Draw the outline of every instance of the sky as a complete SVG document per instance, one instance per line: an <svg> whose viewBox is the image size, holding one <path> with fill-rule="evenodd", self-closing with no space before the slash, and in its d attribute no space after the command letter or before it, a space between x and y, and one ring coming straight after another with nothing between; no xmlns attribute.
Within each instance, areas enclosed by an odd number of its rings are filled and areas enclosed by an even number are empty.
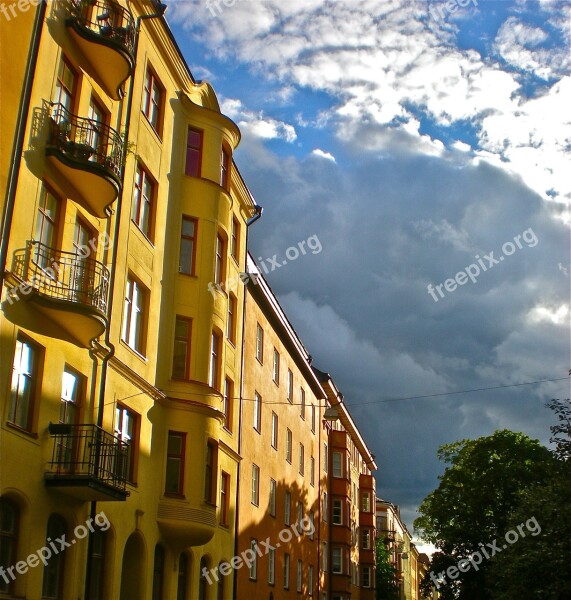
<svg viewBox="0 0 571 600"><path fill-rule="evenodd" d="M436 486L445 466L436 459L439 445L487 435L504 428L521 431L547 444L554 419L544 402L552 398L569 398L570 338L570 257L571 149L570 2L521 0L171 0L166 16L195 78L212 82L223 111L239 125L243 136L234 160L264 215L250 230L249 246L317 367L331 374L378 462L377 495L400 505L403 518L410 527L422 499ZM500 387L458 395L449 392ZM531 385L515 384L556 379Z"/></svg>

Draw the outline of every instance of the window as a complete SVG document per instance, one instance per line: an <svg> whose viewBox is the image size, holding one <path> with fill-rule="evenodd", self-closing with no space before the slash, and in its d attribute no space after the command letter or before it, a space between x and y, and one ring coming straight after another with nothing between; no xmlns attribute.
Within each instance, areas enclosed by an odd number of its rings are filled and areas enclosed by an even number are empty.
<svg viewBox="0 0 571 600"><path fill-rule="evenodd" d="M284 554L284 589L289 589L290 567L290 556L288 553Z"/></svg>
<svg viewBox="0 0 571 600"><path fill-rule="evenodd" d="M342 553L342 548L338 547L334 547L332 550L332 572L335 574L343 574Z"/></svg>
<svg viewBox="0 0 571 600"><path fill-rule="evenodd" d="M148 66L146 71L145 84L143 98L143 112L157 134L161 135L162 121L162 116L164 100L164 90L153 70Z"/></svg>
<svg viewBox="0 0 571 600"><path fill-rule="evenodd" d="M286 434L286 461L291 464L292 462L292 432L288 427Z"/></svg>
<svg viewBox="0 0 571 600"><path fill-rule="evenodd" d="M322 542L322 569L325 574L327 572L328 564L327 546L327 542Z"/></svg>
<svg viewBox="0 0 571 600"><path fill-rule="evenodd" d="M279 385L280 361L280 356L277 350L274 347L273 356L273 381L277 384Z"/></svg>
<svg viewBox="0 0 571 600"><path fill-rule="evenodd" d="M186 437L185 433L169 431L168 433L165 494L176 495L183 495L184 472Z"/></svg>
<svg viewBox="0 0 571 600"><path fill-rule="evenodd" d="M225 276L225 244L224 240L220 234L218 234L216 239L215 254L214 277L214 283L219 284L223 283Z"/></svg>
<svg viewBox="0 0 571 600"><path fill-rule="evenodd" d="M90 556L89 561L90 561L91 575L88 597L92 600L104 600L105 563L106 541L107 540L106 533L100 529L97 529L93 532Z"/></svg>
<svg viewBox="0 0 571 600"><path fill-rule="evenodd" d="M211 583L210 579L207 580L207 577L209 569L209 564L207 559L204 555L200 561L200 567L199 571L200 575L199 580L199 587L198 600L207 600L208 587Z"/></svg>
<svg viewBox="0 0 571 600"><path fill-rule="evenodd" d="M305 407L306 409L305 401L305 391L302 387L300 390L300 416L304 421L305 419Z"/></svg>
<svg viewBox="0 0 571 600"><path fill-rule="evenodd" d="M253 417L253 427L259 432L261 432L261 423L262 399L258 392L254 392L254 404L253 408L254 412Z"/></svg>
<svg viewBox="0 0 571 600"><path fill-rule="evenodd" d="M251 499L251 503L257 506L259 505L259 489L260 473L260 469L258 465L254 464L252 466L252 476Z"/></svg>
<svg viewBox="0 0 571 600"><path fill-rule="evenodd" d="M365 588L370 588L371 586L371 570L369 566L364 566L362 572L362 586Z"/></svg>
<svg viewBox="0 0 571 600"><path fill-rule="evenodd" d="M217 587L217 600L224 600L224 594L225 582L226 576L225 576L220 573L220 576ZM226 568L221 566L224 564L229 564L227 563L220 562L218 566L219 571L219 573L221 568Z"/></svg>
<svg viewBox="0 0 571 600"><path fill-rule="evenodd" d="M61 552L53 555L44 567L42 590L42 598L52 600L61 600L63 597L63 587L65 578L64 574L65 568L65 553ZM62 536L67 537L67 526L65 520L58 515L50 515L47 526L47 539L51 540L62 539ZM46 546L48 546L48 541L46 540Z"/></svg>
<svg viewBox="0 0 571 600"><path fill-rule="evenodd" d="M144 330L145 326L145 316L148 292L140 283L129 274L126 281L125 298L123 320L122 340L138 353L144 354L145 348Z"/></svg>
<svg viewBox="0 0 571 600"><path fill-rule="evenodd" d="M287 389L287 400L291 403L293 403L293 372L289 369L288 368Z"/></svg>
<svg viewBox="0 0 571 600"><path fill-rule="evenodd" d="M225 429L231 432L232 430L232 415L233 417L232 405L234 385L230 378L226 377L225 380L223 398L223 405L224 421L223 425Z"/></svg>
<svg viewBox="0 0 571 600"><path fill-rule="evenodd" d="M189 577L188 560L186 553L179 554L178 565L177 597L177 600L187 600L188 586Z"/></svg>
<svg viewBox="0 0 571 600"><path fill-rule="evenodd" d="M147 238L152 239L152 215L153 203L155 195L155 184L147 171L137 162L131 217L133 221L144 234Z"/></svg>
<svg viewBox="0 0 571 600"><path fill-rule="evenodd" d="M363 492L362 495L362 511L365 512L370 512L371 510L370 496L370 492Z"/></svg>
<svg viewBox="0 0 571 600"><path fill-rule="evenodd" d="M312 542L314 538L315 526L315 514L313 510L309 510L309 518L310 524L309 531L310 535L310 539Z"/></svg>
<svg viewBox="0 0 571 600"><path fill-rule="evenodd" d="M205 487L204 498L207 503L214 504L216 495L216 480L215 475L217 471L217 444L213 441L208 441L206 450L205 473Z"/></svg>
<svg viewBox="0 0 571 600"><path fill-rule="evenodd" d="M2 567L2 574L6 568L16 565L17 540L19 521L19 511L16 505L9 500L0 497L0 567ZM13 580L2 577L0 577L0 593L9 594L13 592Z"/></svg>
<svg viewBox="0 0 571 600"><path fill-rule="evenodd" d="M224 143L221 150L220 169L220 184L224 189L228 190L230 181L231 153L229 149Z"/></svg>
<svg viewBox="0 0 571 600"><path fill-rule="evenodd" d="M13 363L12 377L8 417L8 421L27 431L31 431L32 425L34 405L39 383L40 361L41 354L39 348L19 334L16 341Z"/></svg>
<svg viewBox="0 0 571 600"><path fill-rule="evenodd" d="M323 505L322 504L323 521L327 523L328 517L328 496L327 492L324 492L323 495L323 501L322 499Z"/></svg>
<svg viewBox="0 0 571 600"><path fill-rule="evenodd" d="M237 261L239 261L240 241L240 225L238 220L234 215L232 219L231 236L231 256Z"/></svg>
<svg viewBox="0 0 571 600"><path fill-rule="evenodd" d="M237 299L235 295L229 292L228 297L228 305L227 326L226 335L228 340L235 346L236 340L236 329L237 307Z"/></svg>
<svg viewBox="0 0 571 600"><path fill-rule="evenodd" d="M54 99L54 104L61 104L63 108L71 112L74 110L76 90L77 86L77 76L75 71L65 56L62 54L59 66L56 83L56 87ZM64 113L60 113L63 117Z"/></svg>
<svg viewBox="0 0 571 600"><path fill-rule="evenodd" d="M278 417L276 413L272 411L272 421L271 440L271 444L274 449L277 449L278 445Z"/></svg>
<svg viewBox="0 0 571 600"><path fill-rule="evenodd" d="M199 177L201 176L201 164L203 140L203 131L189 127L187 135L186 157L185 168L185 174L190 176Z"/></svg>
<svg viewBox="0 0 571 600"><path fill-rule="evenodd" d="M342 503L341 499L333 499L332 516L333 524L338 525L343 525L343 516Z"/></svg>
<svg viewBox="0 0 571 600"><path fill-rule="evenodd" d="M58 244L58 230L61 207L61 200L51 189L44 184L42 187L37 209L34 239L49 248L56 248ZM38 263L41 268L48 268L50 261L50 256L45 251L38 255Z"/></svg>
<svg viewBox="0 0 571 600"><path fill-rule="evenodd" d="M263 343L264 333L262 328L258 322L256 333L256 357L259 362L263 364Z"/></svg>
<svg viewBox="0 0 571 600"><path fill-rule="evenodd" d="M311 429L312 433L315 433L316 423L316 408L314 404L312 404L311 407Z"/></svg>
<svg viewBox="0 0 571 600"><path fill-rule="evenodd" d="M197 220L191 217L183 216L182 219L179 264L179 272L188 275L195 275L196 254L197 240Z"/></svg>
<svg viewBox="0 0 571 600"><path fill-rule="evenodd" d="M303 477L304 473L304 448L303 444L300 443L299 448L299 472Z"/></svg>
<svg viewBox="0 0 571 600"><path fill-rule="evenodd" d="M309 596L313 596L313 566L309 564L308 571L308 592Z"/></svg>
<svg viewBox="0 0 571 600"><path fill-rule="evenodd" d="M284 521L285 525L289 526L291 522L291 494L290 492L286 490L285 493L284 517Z"/></svg>
<svg viewBox="0 0 571 600"><path fill-rule="evenodd" d="M209 384L212 388L219 389L220 381L220 341L220 336L214 330L211 335L210 361L209 378Z"/></svg>
<svg viewBox="0 0 571 600"><path fill-rule="evenodd" d="M298 531L300 532L302 531L303 517L303 504L300 502L298 502L297 519L297 523Z"/></svg>
<svg viewBox="0 0 571 600"><path fill-rule="evenodd" d="M176 315L173 349L173 356L172 377L175 379L182 379L186 380L190 379L190 356L191 344L192 320L182 316Z"/></svg>
<svg viewBox="0 0 571 600"><path fill-rule="evenodd" d="M269 506L269 510L270 516L275 517L276 515L276 482L274 479L270 479L270 485Z"/></svg>
<svg viewBox="0 0 571 600"><path fill-rule="evenodd" d="M297 591L298 593L302 591L302 586L303 568L303 564L302 560L298 560L297 567Z"/></svg>
<svg viewBox="0 0 571 600"><path fill-rule="evenodd" d="M313 486L315 485L315 460L313 456L311 456L310 459L310 485Z"/></svg>
<svg viewBox="0 0 571 600"><path fill-rule="evenodd" d="M225 526L229 526L228 517L229 510L230 490L230 475L222 470L221 474L220 495L220 524Z"/></svg>
<svg viewBox="0 0 571 600"><path fill-rule="evenodd" d="M155 547L153 571L152 596L152 600L163 600L164 575L164 571L165 555L164 550L161 545L156 545Z"/></svg>
<svg viewBox="0 0 571 600"><path fill-rule="evenodd" d="M370 531L370 529L366 528L361 530L361 544L363 549L368 550L371 548Z"/></svg>
<svg viewBox="0 0 571 600"><path fill-rule="evenodd" d="M270 547L268 555L268 583L273 586L275 582L275 550Z"/></svg>
<svg viewBox="0 0 571 600"><path fill-rule="evenodd" d="M323 470L326 474L328 471L328 447L327 443L323 443Z"/></svg>
<svg viewBox="0 0 571 600"><path fill-rule="evenodd" d="M343 477L343 469L342 452L333 452L332 458L333 464L333 477Z"/></svg>
<svg viewBox="0 0 571 600"><path fill-rule="evenodd" d="M257 580L257 540L253 539L252 538L250 548L252 552L253 558L249 570L249 578L253 580Z"/></svg>
<svg viewBox="0 0 571 600"><path fill-rule="evenodd" d="M138 446L138 435L139 415L122 405L118 404L116 408L115 423L115 435L119 440L120 446L126 450L126 463L125 474L129 482L136 483L136 458Z"/></svg>

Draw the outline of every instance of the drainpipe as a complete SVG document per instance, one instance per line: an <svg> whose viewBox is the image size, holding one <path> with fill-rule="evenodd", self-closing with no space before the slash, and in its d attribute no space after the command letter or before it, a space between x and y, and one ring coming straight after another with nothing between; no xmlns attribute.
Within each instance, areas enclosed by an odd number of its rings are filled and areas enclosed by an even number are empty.
<svg viewBox="0 0 571 600"><path fill-rule="evenodd" d="M110 268L110 274L108 296L108 307L109 322L105 332L105 344L109 350L103 358L101 364L99 396L98 400L97 427L102 429L104 413L106 384L109 360L115 355L115 347L110 338L110 321L112 313L116 268L118 244L124 189L126 161L134 90L135 66L129 86L129 92L127 102L122 157L121 191L117 200L116 215L113 240L113 247ZM163 4L157 3L158 12L152 14L139 16L136 22L136 32L134 54L136 66L141 21L153 18L162 18L167 7ZM88 542L88 558L86 567L85 600L90 600L89 595L92 576L91 563L91 558L93 546L93 534L90 530ZM91 518L95 519L97 512L97 501L91 501ZM99 467L99 453L100 445L96 444L97 454L95 463L96 473Z"/></svg>
<svg viewBox="0 0 571 600"><path fill-rule="evenodd" d="M0 250L0 290L2 289L7 259L8 246L13 217L17 184L21 165L25 131L28 120L34 76L36 69L43 24L47 7L46 1L42 0L37 10L31 37L31 45L28 55L22 95L17 117L15 137L10 161L5 198L5 204L2 219Z"/></svg>
<svg viewBox="0 0 571 600"><path fill-rule="evenodd" d="M241 454L242 442L242 422L243 406L244 384L244 376L245 336L246 304L246 298L247 294L246 283L244 288L242 328L241 361L240 390L239 420L238 433L238 454ZM239 515L239 502L240 478L241 462L238 462L237 469L236 494L235 535L234 556L238 556ZM246 221L246 231L245 248L246 250L245 267L247 262L248 245L249 227L262 216L263 208L256 204L254 207L255 214ZM237 569L233 569L233 600L237 600Z"/></svg>

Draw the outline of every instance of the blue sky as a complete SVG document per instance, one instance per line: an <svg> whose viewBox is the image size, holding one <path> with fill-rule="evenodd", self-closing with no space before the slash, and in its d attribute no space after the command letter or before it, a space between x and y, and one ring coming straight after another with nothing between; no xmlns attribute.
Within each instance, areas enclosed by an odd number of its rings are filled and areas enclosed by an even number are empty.
<svg viewBox="0 0 571 600"><path fill-rule="evenodd" d="M331 373L378 460L378 494L400 505L409 525L422 498L437 485L442 468L435 457L439 444L488 434L501 427L522 431L547 443L552 416L543 404L552 397L569 397L569 380L432 398L385 402L390 399L566 377L570 364L569 325L569 209L571 185L569 174L571 79L569 73L570 3L549 0L525 1L458 0L456 4L418 0L220 0L170 1L167 18L195 77L212 82L224 112L238 123L244 137L234 158L265 216L250 230L253 255L283 257L288 248L316 235L322 247L266 275L318 367ZM459 275L472 265L480 270L474 282Z"/></svg>

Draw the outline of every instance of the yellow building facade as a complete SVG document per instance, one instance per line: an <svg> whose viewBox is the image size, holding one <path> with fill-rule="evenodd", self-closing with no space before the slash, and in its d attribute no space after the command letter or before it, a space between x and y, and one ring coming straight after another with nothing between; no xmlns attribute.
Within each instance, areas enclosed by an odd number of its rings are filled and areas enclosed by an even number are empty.
<svg viewBox="0 0 571 600"><path fill-rule="evenodd" d="M236 125L221 113L212 87L194 80L163 18L164 4L154 1L73 0L46 2L6 2L9 19L0 15L2 126L2 311L0 329L0 418L2 561L0 597L86 599L233 598L232 577L211 588L200 572L234 556L238 467L237 412L228 409L240 387L244 287L229 295L224 284L245 270L247 225L260 214L231 157L240 137Z"/></svg>

